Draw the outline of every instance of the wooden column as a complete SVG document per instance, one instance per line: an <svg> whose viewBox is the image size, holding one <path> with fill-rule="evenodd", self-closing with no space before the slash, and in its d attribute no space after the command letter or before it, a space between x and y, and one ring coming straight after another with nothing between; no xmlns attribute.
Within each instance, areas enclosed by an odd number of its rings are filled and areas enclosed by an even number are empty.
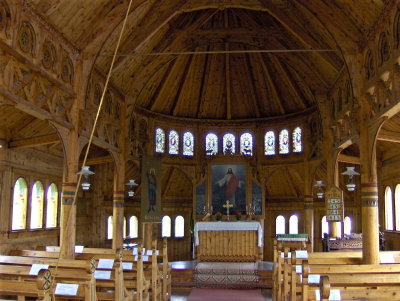
<svg viewBox="0 0 400 301"><path fill-rule="evenodd" d="M368 128L364 126L360 126L360 148L361 170L361 192L362 214L363 251L363 262L367 264L379 264L379 243L378 200L377 174L376 165L376 155L375 142L381 123L376 122Z"/></svg>
<svg viewBox="0 0 400 301"><path fill-rule="evenodd" d="M312 252L314 249L314 234L313 236L314 230L314 212L313 199L312 195L304 195L304 208L305 228L305 233L307 233L309 237L310 245L310 251Z"/></svg>
<svg viewBox="0 0 400 301"><path fill-rule="evenodd" d="M112 248L115 249L122 248L123 246L123 233L124 211L124 191L114 191L113 198L113 233Z"/></svg>
<svg viewBox="0 0 400 301"><path fill-rule="evenodd" d="M74 254L76 235L76 203L74 206L73 201L75 196L76 184L78 183L70 183L64 182L62 186L61 212L60 227L60 258L69 259L74 259Z"/></svg>
<svg viewBox="0 0 400 301"><path fill-rule="evenodd" d="M143 244L146 249L146 250L151 249L151 246L153 234L153 223L145 222L147 223L143 223L143 227L144 233L143 237L144 241Z"/></svg>

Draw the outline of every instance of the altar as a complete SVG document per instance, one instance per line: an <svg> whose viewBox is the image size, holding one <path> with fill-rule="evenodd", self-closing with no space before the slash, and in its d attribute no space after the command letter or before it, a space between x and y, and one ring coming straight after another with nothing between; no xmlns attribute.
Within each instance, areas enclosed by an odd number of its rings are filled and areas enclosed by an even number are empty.
<svg viewBox="0 0 400 301"><path fill-rule="evenodd" d="M263 229L259 221L239 221L237 222L197 222L194 229L194 233L197 256L197 260L202 261L225 261L238 262L262 260L263 252Z"/></svg>

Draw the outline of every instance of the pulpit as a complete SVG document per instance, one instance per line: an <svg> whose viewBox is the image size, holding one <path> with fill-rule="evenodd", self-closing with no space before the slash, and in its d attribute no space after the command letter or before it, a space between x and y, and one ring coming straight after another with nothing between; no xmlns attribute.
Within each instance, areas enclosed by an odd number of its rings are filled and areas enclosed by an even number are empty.
<svg viewBox="0 0 400 301"><path fill-rule="evenodd" d="M195 240L195 244L197 248L197 260L202 261L226 261L237 262L262 260L263 248L263 230L259 221L239 221L237 222L197 222L194 229Z"/></svg>

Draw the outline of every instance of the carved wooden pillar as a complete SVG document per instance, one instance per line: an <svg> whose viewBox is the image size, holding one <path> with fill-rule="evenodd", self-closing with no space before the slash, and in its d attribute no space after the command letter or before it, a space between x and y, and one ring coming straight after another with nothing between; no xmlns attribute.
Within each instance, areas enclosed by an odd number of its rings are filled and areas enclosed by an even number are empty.
<svg viewBox="0 0 400 301"><path fill-rule="evenodd" d="M119 125L120 127L120 131L117 143L121 151L120 153L114 154L115 162L114 182L113 205L113 235L112 248L115 249L122 248L123 246L124 213L125 183L125 167L126 149L125 141L127 132L126 119L126 103L125 101L121 103L120 110L120 116L121 116Z"/></svg>
<svg viewBox="0 0 400 301"><path fill-rule="evenodd" d="M76 182L63 182L62 187L61 209L60 230L60 258L69 259L74 259L74 254L76 235L76 204L72 204L75 196Z"/></svg>
<svg viewBox="0 0 400 301"><path fill-rule="evenodd" d="M311 189L312 185L310 181L310 170L309 165L307 160L304 164L304 209L305 229L305 233L308 234L310 243L310 251L312 252L314 249L314 213L313 198Z"/></svg>
<svg viewBox="0 0 400 301"><path fill-rule="evenodd" d="M363 252L363 262L367 264L379 264L379 233L378 192L377 181L376 158L376 136L382 123L377 122L368 128L364 126L361 126L360 137L360 148L361 170L361 191L362 213Z"/></svg>
<svg viewBox="0 0 400 301"><path fill-rule="evenodd" d="M147 250L151 249L152 240L153 234L153 223L147 222L145 223L143 223L144 235L144 240L143 245L146 249Z"/></svg>
<svg viewBox="0 0 400 301"><path fill-rule="evenodd" d="M333 185L337 187L339 187L338 165L338 161L337 159L339 152L340 154L341 149L337 149L334 153L330 153L328 156L327 165L327 170L328 182L326 186L327 190ZM341 238L341 233L339 231L340 227L338 224L343 222L333 221L328 221L329 225L329 237L337 238ZM328 215L327 218L328 220Z"/></svg>

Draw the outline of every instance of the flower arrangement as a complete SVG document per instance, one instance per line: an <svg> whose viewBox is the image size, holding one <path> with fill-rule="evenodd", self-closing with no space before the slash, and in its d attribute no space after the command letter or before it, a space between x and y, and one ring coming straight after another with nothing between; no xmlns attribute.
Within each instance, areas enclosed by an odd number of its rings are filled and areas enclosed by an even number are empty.
<svg viewBox="0 0 400 301"><path fill-rule="evenodd" d="M242 215L241 216L241 212L240 211L236 211L235 214L237 220L240 220Z"/></svg>
<svg viewBox="0 0 400 301"><path fill-rule="evenodd" d="M222 219L222 213L218 212L216 212L215 215L216 220L218 221Z"/></svg>

